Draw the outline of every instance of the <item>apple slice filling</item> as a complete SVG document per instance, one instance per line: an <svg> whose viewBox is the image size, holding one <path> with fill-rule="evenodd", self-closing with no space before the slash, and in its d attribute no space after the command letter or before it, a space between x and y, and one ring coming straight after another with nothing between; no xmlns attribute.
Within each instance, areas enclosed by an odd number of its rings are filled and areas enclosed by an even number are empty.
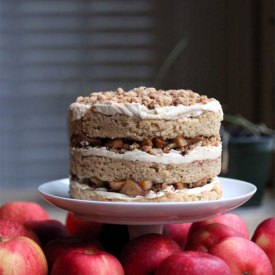
<svg viewBox="0 0 275 275"><path fill-rule="evenodd" d="M88 185L94 189L101 188L107 191L119 193L127 195L131 197L140 196L144 196L151 191L158 192L164 190L169 186L173 186L174 190L178 190L186 188L191 188L200 187L206 184L211 182L211 179L206 178L201 180L197 182L189 183L185 183L179 182L170 184L164 183L159 183L153 182L149 180L144 180L140 182L137 182L132 179L128 179L117 181L101 181L95 178L83 178L79 180L73 177L73 180L77 180L80 184L84 184Z"/></svg>
<svg viewBox="0 0 275 275"><path fill-rule="evenodd" d="M204 137L206 136L200 136L193 138L186 138L182 136L178 136L174 139L164 140L163 138L159 137L152 139L145 138L144 140L140 141L133 140L121 138L112 139L104 138L105 139L97 138L87 138L83 139L83 137L75 135L71 137L71 146L76 147L84 148L91 147L104 147L113 152L120 154L137 149L153 155L164 153L169 153L172 149L181 151L183 155L184 154L198 146L220 146L220 137L218 136Z"/></svg>

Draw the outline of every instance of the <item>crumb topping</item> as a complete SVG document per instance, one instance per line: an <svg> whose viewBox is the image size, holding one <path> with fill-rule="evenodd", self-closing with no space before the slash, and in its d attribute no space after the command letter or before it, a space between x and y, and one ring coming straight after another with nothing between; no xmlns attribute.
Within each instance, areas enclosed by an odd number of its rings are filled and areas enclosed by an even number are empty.
<svg viewBox="0 0 275 275"><path fill-rule="evenodd" d="M141 104L145 106L149 109L153 109L157 106L163 107L166 106L176 106L180 105L189 106L196 104L206 104L216 99L211 98L207 98L207 96L196 93L190 90L156 90L155 88L143 87L139 87L125 92L122 88L118 88L116 91L96 92L91 93L90 95L85 97L81 96L77 98L76 102L80 103L93 105L97 103L137 103Z"/></svg>

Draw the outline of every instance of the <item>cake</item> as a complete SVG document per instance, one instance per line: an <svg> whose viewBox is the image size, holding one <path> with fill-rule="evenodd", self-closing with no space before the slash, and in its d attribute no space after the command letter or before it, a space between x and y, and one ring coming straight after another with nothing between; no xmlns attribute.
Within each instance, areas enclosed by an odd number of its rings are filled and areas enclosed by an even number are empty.
<svg viewBox="0 0 275 275"><path fill-rule="evenodd" d="M115 91L95 92L85 97L80 96L69 108L70 160L70 184L69 193L72 198L101 201L143 202L162 202L216 200L222 196L222 188L217 176L221 169L221 155L222 149L219 131L223 113L220 103L215 99L200 95L190 90L158 90L154 88L140 87L127 91L119 88Z"/></svg>

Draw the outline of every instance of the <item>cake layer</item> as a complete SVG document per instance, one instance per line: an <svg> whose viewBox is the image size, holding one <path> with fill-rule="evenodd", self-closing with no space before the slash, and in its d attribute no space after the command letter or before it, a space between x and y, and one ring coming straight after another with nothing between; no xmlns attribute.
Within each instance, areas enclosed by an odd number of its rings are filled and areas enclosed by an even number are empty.
<svg viewBox="0 0 275 275"><path fill-rule="evenodd" d="M70 195L72 198L90 200L105 201L146 202L164 202L168 201L172 202L174 201L181 202L209 200L216 200L222 197L222 191L220 183L218 179L214 178L210 183L205 185L201 187L180 189L181 190L175 190L172 186L168 186L165 190L157 191L159 192L150 191L146 196L142 196L130 197L126 195L118 193L105 191L103 188L94 189L85 184L81 184L75 181L71 181L70 188Z"/></svg>
<svg viewBox="0 0 275 275"><path fill-rule="evenodd" d="M69 112L70 131L70 135L82 138L83 141L89 138L126 138L136 140L141 140L148 138L162 137L164 139L171 139L180 136L191 138L202 136L210 137L219 135L219 129L223 114L221 106L217 100L208 98L200 95L189 90L167 90L169 91L156 90L153 88L140 87L126 92L121 89L110 92L101 92L93 93L87 97L79 97L76 102L71 104Z"/></svg>
<svg viewBox="0 0 275 275"><path fill-rule="evenodd" d="M175 158L176 153L174 152L167 158L168 154L164 154L165 163L161 163L161 155L157 156L151 155L140 151L140 154L130 155L129 159L125 159L125 154L117 154L110 152L105 156L94 155L95 153L94 149L89 150L81 148L71 148L70 157L70 173L80 178L95 178L101 181L121 181L129 178L139 182L144 180L148 180L159 183L172 183L179 182L190 183L199 181L206 178L212 178L216 176L220 173L221 165L220 150L218 146L210 155L211 150L208 149L208 154L202 155L196 153L193 155L188 154L184 156L177 154L177 158ZM143 158L146 156L147 160ZM136 160L138 159L143 161Z"/></svg>
<svg viewBox="0 0 275 275"><path fill-rule="evenodd" d="M109 116L100 113L88 112L81 120L72 120L72 112L70 112L70 136L76 136L83 140L91 138L126 138L134 140L143 140L147 138L151 139L157 137L161 137L164 139L172 139L181 136L188 138L193 138L200 136L210 137L219 135L220 124L222 117L221 113L210 112L206 112L196 117L181 118L174 120L141 119L134 116L119 115Z"/></svg>

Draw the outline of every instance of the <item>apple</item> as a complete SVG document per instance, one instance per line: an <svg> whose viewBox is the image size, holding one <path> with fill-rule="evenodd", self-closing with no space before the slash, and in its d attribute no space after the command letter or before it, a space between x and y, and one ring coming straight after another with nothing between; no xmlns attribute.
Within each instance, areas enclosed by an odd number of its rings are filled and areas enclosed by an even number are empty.
<svg viewBox="0 0 275 275"><path fill-rule="evenodd" d="M247 274L268 275L272 275L273 273L271 264L268 258L262 249L253 242L247 239L239 237L230 237L223 240L219 243L210 249L210 253L215 256L219 257L226 262L229 267L232 274Z"/></svg>
<svg viewBox="0 0 275 275"><path fill-rule="evenodd" d="M35 241L36 243L40 244L40 243L37 236L36 237L35 233L22 224L15 221L7 220L0 220L0 237L3 238L12 238L20 236L24 236L29 238Z"/></svg>
<svg viewBox="0 0 275 275"><path fill-rule="evenodd" d="M98 238L102 228L103 224L90 221L81 219L76 216L71 212L68 212L66 219L66 226L68 230L72 236L77 236L82 238L91 239L96 239Z"/></svg>
<svg viewBox="0 0 275 275"><path fill-rule="evenodd" d="M190 234L201 227L202 226L206 224L215 223L221 223L231 227L237 231L241 232L243 235L243 237L248 239L249 237L249 232L246 224L241 217L235 214L231 213L227 213L216 217L212 219L209 219L204 221L194 222L191 227L189 232Z"/></svg>
<svg viewBox="0 0 275 275"><path fill-rule="evenodd" d="M271 262L274 271L275 273L275 217L272 217L265 220L258 225L252 237L252 241L254 241L266 254Z"/></svg>
<svg viewBox="0 0 275 275"><path fill-rule="evenodd" d="M99 238L100 243L102 243L106 251L118 257L121 253L126 244L128 243L130 238L129 239L128 227L127 225L111 224L104 224L101 232Z"/></svg>
<svg viewBox="0 0 275 275"><path fill-rule="evenodd" d="M217 257L204 252L198 251L187 251L185 252L181 252L173 254L168 257L163 261L159 265L155 274L158 275L165 275L169 274L178 275L211 275L215 274L216 275L230 275L231 273L227 264L221 259Z"/></svg>
<svg viewBox="0 0 275 275"><path fill-rule="evenodd" d="M136 238L132 240L127 244L123 250L120 258L126 274L130 274L132 275L137 274L141 275L150 274L154 274L159 264L166 258L170 255L174 253L182 251L179 245L171 239L166 236L152 233L153 234L147 234Z"/></svg>
<svg viewBox="0 0 275 275"><path fill-rule="evenodd" d="M178 224L168 224L164 225L163 232L163 234L169 237L175 241L184 249L185 245L187 241L189 230L192 224L193 223L180 223Z"/></svg>
<svg viewBox="0 0 275 275"><path fill-rule="evenodd" d="M60 222L56 220L44 220L40 221L30 221L25 223L26 227L32 230L38 237L41 243L42 247L48 242L55 239L64 237L69 236L69 233L66 227Z"/></svg>
<svg viewBox="0 0 275 275"><path fill-rule="evenodd" d="M23 223L27 221L34 220L46 220L50 218L45 210L45 209L35 202L24 202L17 201L13 202L9 202L5 204L3 204L0 208L0 220L11 220Z"/></svg>
<svg viewBox="0 0 275 275"><path fill-rule="evenodd" d="M228 237L243 237L242 233L233 229L232 227L222 224L218 223L215 223L211 224L207 224L203 226L197 230L192 232L189 236L185 249L186 250L193 250L207 252L209 251L209 249L224 239Z"/></svg>
<svg viewBox="0 0 275 275"><path fill-rule="evenodd" d="M95 249L78 248L74 248L67 251L60 256L55 262L51 271L51 275L58 275L62 274L71 275L96 275L100 274L109 275L123 275L124 273L123 268L117 258L107 252Z"/></svg>
<svg viewBox="0 0 275 275"><path fill-rule="evenodd" d="M83 240L83 239L76 237L65 237L63 238L57 239L50 241L45 245L43 250L45 254L48 264L49 268L51 268L58 257L59 257L65 252L73 248L84 248L88 249L90 248L95 249L93 248L99 249L103 249L102 245L98 242L97 241L89 242Z"/></svg>
<svg viewBox="0 0 275 275"><path fill-rule="evenodd" d="M32 275L44 275L48 274L48 271L46 259L41 249L38 244L29 238L22 236L9 239L0 239L0 274L9 274Z"/></svg>

